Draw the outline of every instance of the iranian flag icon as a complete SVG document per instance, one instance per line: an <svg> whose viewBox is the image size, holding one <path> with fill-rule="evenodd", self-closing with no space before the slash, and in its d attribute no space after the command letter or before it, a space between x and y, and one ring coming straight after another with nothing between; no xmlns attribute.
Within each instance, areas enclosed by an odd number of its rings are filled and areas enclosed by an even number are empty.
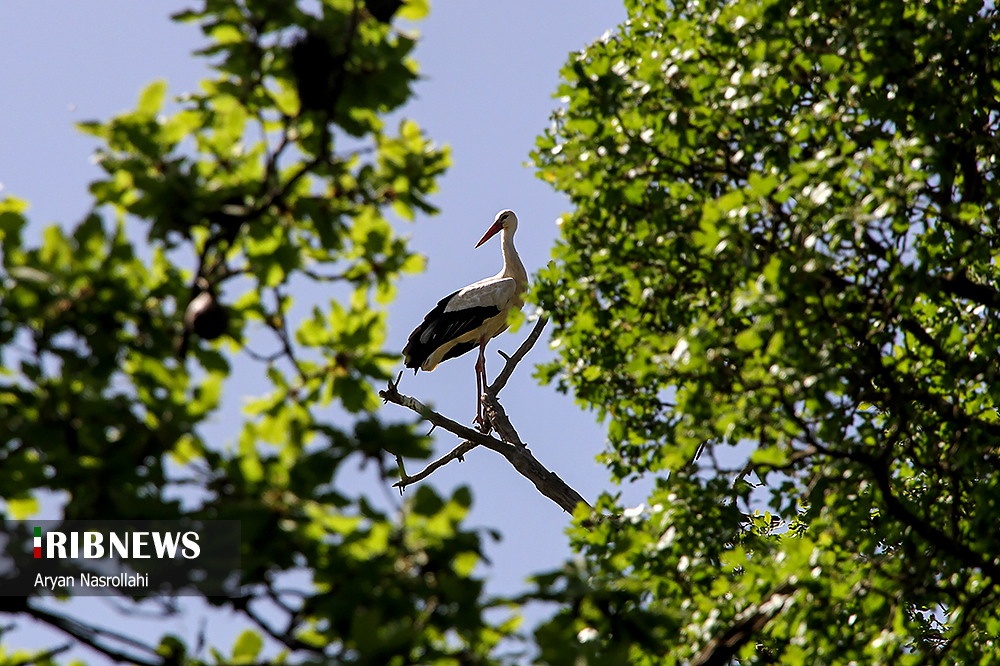
<svg viewBox="0 0 1000 666"><path fill-rule="evenodd" d="M42 549L41 528L38 526L34 526L34 558L42 558Z"/></svg>

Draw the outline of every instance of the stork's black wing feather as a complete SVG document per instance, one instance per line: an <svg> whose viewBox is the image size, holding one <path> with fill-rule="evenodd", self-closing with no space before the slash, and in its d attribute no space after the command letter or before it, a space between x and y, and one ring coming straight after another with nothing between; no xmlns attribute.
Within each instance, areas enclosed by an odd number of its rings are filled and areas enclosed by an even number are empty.
<svg viewBox="0 0 1000 666"><path fill-rule="evenodd" d="M477 340L457 344L450 349L442 358L442 362L451 358L455 358L475 349L479 343Z"/></svg>
<svg viewBox="0 0 1000 666"><path fill-rule="evenodd" d="M445 312L446 304L460 292L456 291L438 302L437 306L425 316L424 320L411 334L403 351L406 367L415 369L419 368L430 355L441 346L477 328L488 319L499 314L501 310L496 306L480 306ZM441 360L454 358L474 349L478 343L473 341L456 345Z"/></svg>

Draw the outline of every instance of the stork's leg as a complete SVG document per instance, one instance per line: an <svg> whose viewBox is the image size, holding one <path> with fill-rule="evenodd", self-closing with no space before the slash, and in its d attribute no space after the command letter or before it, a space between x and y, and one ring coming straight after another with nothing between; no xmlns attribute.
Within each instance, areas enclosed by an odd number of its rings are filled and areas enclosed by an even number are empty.
<svg viewBox="0 0 1000 666"><path fill-rule="evenodd" d="M486 424L483 418L482 399L482 393L486 386L485 361L485 348L487 341L486 336L480 336L480 350L476 365L477 389L477 415L475 421L476 424L481 426Z"/></svg>

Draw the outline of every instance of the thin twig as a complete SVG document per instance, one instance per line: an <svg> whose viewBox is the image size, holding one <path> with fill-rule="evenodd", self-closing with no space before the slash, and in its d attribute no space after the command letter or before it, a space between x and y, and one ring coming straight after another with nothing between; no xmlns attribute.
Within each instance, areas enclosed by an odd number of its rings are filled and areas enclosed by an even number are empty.
<svg viewBox="0 0 1000 666"><path fill-rule="evenodd" d="M10 663L6 666L26 666L37 663L41 661L46 661L72 648L73 644L71 642L66 644L52 649L45 652L39 653L34 656Z"/></svg>
<svg viewBox="0 0 1000 666"><path fill-rule="evenodd" d="M517 364L527 353L534 345L548 321L546 317L540 317L536 323L534 328L518 349L510 358L501 353L507 359L503 369L490 386L486 389L486 393L496 397L506 384Z"/></svg>
<svg viewBox="0 0 1000 666"><path fill-rule="evenodd" d="M396 458L400 475L400 481L392 485L402 494L406 487L425 478L442 466L453 460L464 461L464 455L479 444L465 440L460 445L444 456L431 463L420 472L412 476L406 474L402 457L397 454ZM395 382L389 381L387 390L392 392L401 398L405 397L398 393L398 385L402 375L401 371L397 376ZM432 423L431 430L427 433L428 437L438 425ZM380 396L388 402L390 398L380 392Z"/></svg>
<svg viewBox="0 0 1000 666"><path fill-rule="evenodd" d="M754 465L752 460L748 460L745 465L741 468L732 481L731 488L736 488L740 481L744 480L747 475L754 471Z"/></svg>
<svg viewBox="0 0 1000 666"><path fill-rule="evenodd" d="M412 476L406 475L400 463L400 480L392 485L402 492L407 486L422 480L441 467L453 460L464 461L464 455L480 444L468 441L464 441L447 454L429 464L420 472Z"/></svg>
<svg viewBox="0 0 1000 666"><path fill-rule="evenodd" d="M247 346L244 346L243 350L249 357L255 361L266 363L273 363L285 355L285 351L284 349L265 355L254 351Z"/></svg>
<svg viewBox="0 0 1000 666"><path fill-rule="evenodd" d="M287 357L296 370L300 381L304 386L308 381L309 377L302 367L294 351L287 327L287 322L285 314L285 301L279 286L272 287L276 302L276 313L271 317L267 318L269 326L281 343L283 356Z"/></svg>
<svg viewBox="0 0 1000 666"><path fill-rule="evenodd" d="M347 279L345 273L341 273L329 275L325 275L317 273L305 267L298 269L306 276L313 280L321 282L331 282L345 280Z"/></svg>
<svg viewBox="0 0 1000 666"><path fill-rule="evenodd" d="M249 607L249 598L243 597L245 602L239 609L252 621L269 636L291 650L303 650L318 655L325 655L322 647L311 644L293 635L295 616L289 618L289 628L283 632L276 629L267 622L264 618Z"/></svg>

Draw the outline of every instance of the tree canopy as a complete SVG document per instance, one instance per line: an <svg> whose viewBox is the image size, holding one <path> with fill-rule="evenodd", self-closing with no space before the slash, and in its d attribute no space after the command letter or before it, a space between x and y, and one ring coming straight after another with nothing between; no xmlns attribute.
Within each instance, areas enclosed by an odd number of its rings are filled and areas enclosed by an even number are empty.
<svg viewBox="0 0 1000 666"><path fill-rule="evenodd" d="M133 111L79 127L103 143L97 155L104 176L92 184L93 207L80 224L47 227L37 248L23 242L26 203L10 196L0 203L3 273L0 282L0 490L7 520L34 515L41 495L58 499L65 519L239 519L242 524L242 593L208 601L241 614L249 627L232 647L209 640L209 651L170 635L157 644L111 630L105 618L81 616L77 607L34 598L4 600L8 621L44 623L113 660L141 665L268 662L382 664L489 663L491 650L509 628L483 620L482 581L471 573L481 557L480 533L458 526L471 503L468 488L442 498L427 485L410 494L400 515L390 515L336 480L346 460L366 461L393 477L396 459L427 457L430 443L407 424L382 422L372 413L379 403L373 383L388 380L399 356L384 349L385 309L400 275L423 267L385 217L389 210L406 219L436 211L427 198L450 159L410 119L388 129L383 118L406 102L417 74L413 37L388 23L393 14L414 21L426 13L426 3L326 1L309 8L274 0L207 0L202 10L182 12L176 20L199 22L209 42L203 52L216 71L198 90L168 101L162 81L146 87ZM254 366L273 388L247 405L235 448L202 439L202 427L216 410L235 363ZM292 317L292 285L318 285L338 298L317 300L305 317ZM33 654L5 647L0 664L50 663L62 648Z"/></svg>
<svg viewBox="0 0 1000 666"><path fill-rule="evenodd" d="M249 625L233 645L192 645L173 635L149 645L50 599L4 599L5 618L46 624L112 660L142 666L257 664L663 664L989 664L1000 660L1000 420L996 379L1000 350L998 127L1000 115L1000 33L993 3L943 0L755 0L627 1L628 21L570 58L562 73L561 104L533 154L538 175L571 198L551 264L537 275L533 297L551 319L559 358L538 373L607 421L609 442L601 458L615 481L655 478L649 502L630 508L608 493L589 507L509 434L497 448L550 498L577 513L569 536L580 557L538 577L520 598L488 598L478 572L484 534L461 525L472 497L466 488L444 498L399 463L429 456L428 438L373 413L399 355L385 349L385 312L400 276L423 266L385 217L435 213L428 199L450 159L410 119L389 130L384 117L406 103L417 74L412 37L392 26L393 17L421 18L425 2L210 0L175 18L202 24L215 73L199 90L169 100L163 82L145 88L134 111L80 127L102 143L92 209L79 224L48 227L36 247L25 242L26 203L10 196L0 202L0 491L6 520L33 515L40 497L57 497L65 518L240 519L244 584L237 595L207 599ZM273 387L248 405L235 449L205 441L201 429L218 408L235 363L252 365ZM347 461L366 461L400 486L420 482L393 516L337 481ZM382 395L467 438L447 458L496 441L446 420L389 385ZM554 604L524 655L514 652L518 607L537 600ZM30 653L10 646L0 626L0 666L51 665L64 647ZM293 311L300 285L319 286L336 297ZM541 332L542 320L502 376ZM489 388L489 413L502 413Z"/></svg>
<svg viewBox="0 0 1000 666"><path fill-rule="evenodd" d="M696 0L676 3L628 1L629 21L568 60L559 92L565 104L533 154L540 176L572 199L552 264L541 273L535 295L553 319L560 358L540 372L607 419L609 440L603 459L617 480L654 475L658 485L647 506L626 510L606 495L597 508L623 517L573 532L583 563L542 579L542 591L569 602L538 634L545 663L724 663L759 664L992 663L1000 659L1000 531L1000 427L997 370L1000 353L998 126L1000 122L1000 35L994 3L975 1Z"/></svg>

